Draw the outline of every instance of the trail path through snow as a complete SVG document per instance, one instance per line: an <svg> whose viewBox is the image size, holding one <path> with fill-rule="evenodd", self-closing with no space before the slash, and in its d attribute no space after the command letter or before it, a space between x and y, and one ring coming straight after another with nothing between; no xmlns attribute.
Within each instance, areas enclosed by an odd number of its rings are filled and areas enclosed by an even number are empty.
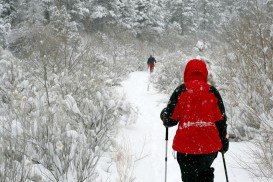
<svg viewBox="0 0 273 182"><path fill-rule="evenodd" d="M123 82L123 88L128 100L133 106L137 108L138 116L136 123L130 126L126 126L122 129L122 133L124 141L120 142L129 142L131 153L141 159L136 162L135 171L136 182L164 182L165 166L165 129L159 117L161 110L165 107L170 95L159 94L150 83L149 92L147 89L149 78L148 72L135 72L129 75L129 79ZM261 180L251 178L247 171L243 169L235 161L243 158L235 156L243 156L244 152L247 148L245 143L237 143L231 142L229 151L227 152L226 157L227 166L230 182L248 182L257 181L261 182ZM177 182L181 181L180 170L176 160L172 155L172 141L177 127L173 127L169 129L168 156L168 169L167 182ZM215 182L225 182L225 176L222 158L219 153L217 158L212 165L215 169Z"/></svg>

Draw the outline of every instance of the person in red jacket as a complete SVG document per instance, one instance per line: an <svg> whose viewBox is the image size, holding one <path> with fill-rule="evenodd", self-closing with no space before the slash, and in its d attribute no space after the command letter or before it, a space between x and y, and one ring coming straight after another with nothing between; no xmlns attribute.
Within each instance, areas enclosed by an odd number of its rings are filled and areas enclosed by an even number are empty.
<svg viewBox="0 0 273 182"><path fill-rule="evenodd" d="M183 182L213 182L214 178L214 170L211 166L219 151L224 153L228 150L229 144L227 137L227 129L225 109L222 99L216 88L208 84L208 72L205 61L198 59L191 59L186 65L184 72L184 83L175 89L166 108L163 109L160 116L165 126L169 127L179 124L173 142L173 148L177 153L177 158L181 171Z"/></svg>

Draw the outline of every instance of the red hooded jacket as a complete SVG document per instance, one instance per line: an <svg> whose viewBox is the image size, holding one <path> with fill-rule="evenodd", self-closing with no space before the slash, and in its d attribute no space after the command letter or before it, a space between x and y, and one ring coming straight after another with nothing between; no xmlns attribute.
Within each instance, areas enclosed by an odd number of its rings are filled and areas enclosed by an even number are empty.
<svg viewBox="0 0 273 182"><path fill-rule="evenodd" d="M214 93L210 92L211 86L207 83L208 75L208 71L205 62L201 60L194 59L188 62L185 68L184 77L185 91L181 92L175 105L171 119L179 121L179 123L173 143L173 149L181 153L194 154L207 154L219 151L222 147L221 141L215 122L223 120L223 115L218 105L218 99Z"/></svg>

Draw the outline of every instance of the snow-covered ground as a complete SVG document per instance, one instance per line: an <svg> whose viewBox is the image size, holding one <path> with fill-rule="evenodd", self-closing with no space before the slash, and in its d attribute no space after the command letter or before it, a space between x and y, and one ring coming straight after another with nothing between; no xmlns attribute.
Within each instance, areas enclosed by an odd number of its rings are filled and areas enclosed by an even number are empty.
<svg viewBox="0 0 273 182"><path fill-rule="evenodd" d="M136 178L135 182L159 182L164 180L165 160L164 162L165 154L165 129L159 117L161 110L165 107L170 95L159 94L150 84L149 90L147 90L149 79L149 74L146 72L135 72L130 75L129 79L123 82L123 90L126 95L128 100L133 106L137 108L138 118L135 124L127 126L124 126L120 135L120 143L126 143L129 145L131 153L138 159L135 165L134 175ZM248 151L248 143L240 143L230 142L230 149L225 155L227 164L227 168L230 182L253 182L251 181L260 182L265 182L265 180L258 179L250 175L248 171L244 169L238 164L238 160L243 160L252 161L246 158L245 152ZM173 137L177 128L175 127L169 129L168 158L168 169L167 182L177 182L181 181L180 170L176 160L173 156L172 143ZM219 152L218 158L214 161L213 166L215 169L215 182L225 182L225 176L222 158Z"/></svg>

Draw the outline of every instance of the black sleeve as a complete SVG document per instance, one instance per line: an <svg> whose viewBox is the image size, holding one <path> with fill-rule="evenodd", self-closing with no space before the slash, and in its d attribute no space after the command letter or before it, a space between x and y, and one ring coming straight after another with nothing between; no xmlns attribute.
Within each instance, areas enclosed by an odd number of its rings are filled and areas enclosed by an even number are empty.
<svg viewBox="0 0 273 182"><path fill-rule="evenodd" d="M217 97L218 101L218 106L222 114L223 118L223 119L216 122L216 126L218 130L219 134L220 137L222 141L226 139L227 133L227 122L226 124L227 119L225 111L225 107L224 106L223 101L219 92L215 87L211 86L210 91Z"/></svg>
<svg viewBox="0 0 273 182"><path fill-rule="evenodd" d="M160 117L163 122L164 126L169 127L170 127L174 126L178 124L178 121L171 119L173 113L179 97L182 91L185 91L186 89L184 84L183 84L178 87L177 87L170 98L169 103L168 101L167 107L163 109L160 115Z"/></svg>

